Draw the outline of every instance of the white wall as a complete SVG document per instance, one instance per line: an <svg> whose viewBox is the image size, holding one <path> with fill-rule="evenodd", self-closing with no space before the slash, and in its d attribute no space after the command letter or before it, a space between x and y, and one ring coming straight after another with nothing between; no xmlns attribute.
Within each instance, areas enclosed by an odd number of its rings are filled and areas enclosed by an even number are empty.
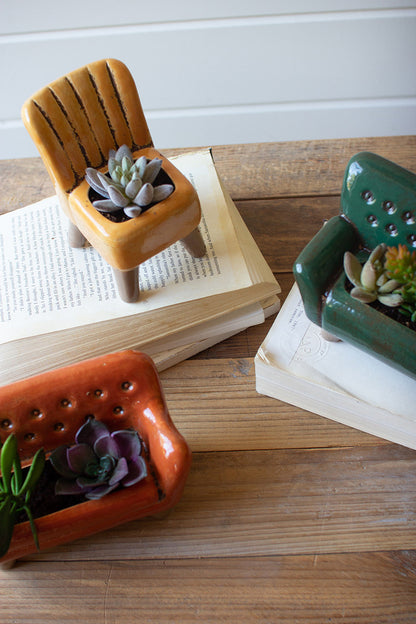
<svg viewBox="0 0 416 624"><path fill-rule="evenodd" d="M99 58L114 57L125 61L134 75L155 144L158 148L303 139L414 134L416 127L416 0L255 0L160 0L156 2L129 0L116 3L108 0L73 0L66 4L50 0L3 0L0 4L0 75L2 96L0 100L0 159L38 155L20 120L20 106L34 91L67 72Z"/></svg>

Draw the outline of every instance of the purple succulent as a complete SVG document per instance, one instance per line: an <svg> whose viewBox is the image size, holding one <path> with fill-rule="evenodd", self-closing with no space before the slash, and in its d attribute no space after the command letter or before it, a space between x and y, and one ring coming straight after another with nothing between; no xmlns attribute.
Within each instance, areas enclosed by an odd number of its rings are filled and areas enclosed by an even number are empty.
<svg viewBox="0 0 416 624"><path fill-rule="evenodd" d="M141 454L141 441L136 431L128 429L110 432L105 424L91 417L77 432L75 438L76 444L72 446L63 445L54 450L50 456L50 460L55 470L62 477L56 481L55 494L84 494L89 499L98 499L120 486L128 487L142 480L147 474L147 466Z"/></svg>

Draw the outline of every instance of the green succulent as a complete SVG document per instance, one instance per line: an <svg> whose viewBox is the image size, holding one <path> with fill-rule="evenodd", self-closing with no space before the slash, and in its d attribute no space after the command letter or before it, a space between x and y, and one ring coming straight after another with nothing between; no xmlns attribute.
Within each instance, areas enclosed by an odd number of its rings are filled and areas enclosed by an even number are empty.
<svg viewBox="0 0 416 624"><path fill-rule="evenodd" d="M162 159L156 158L149 161L145 156L141 156L135 162L131 151L126 144L116 150L109 150L108 171L110 177L91 167L86 168L86 179L89 185L104 198L92 202L94 207L101 212L111 213L122 209L126 215L131 218L139 215L143 209L153 203L157 203L168 197L175 190L172 184L153 185L161 169Z"/></svg>
<svg viewBox="0 0 416 624"><path fill-rule="evenodd" d="M398 247L387 247L385 266L389 277L395 279L402 284L400 291L402 295L402 302L400 310L404 315L410 317L414 323L416 320L416 250L410 252L405 245L399 244Z"/></svg>
<svg viewBox="0 0 416 624"><path fill-rule="evenodd" d="M403 301L400 310L405 316L410 317L412 322L416 322L416 284L412 283L404 284L401 290Z"/></svg>
<svg viewBox="0 0 416 624"><path fill-rule="evenodd" d="M410 251L405 245L400 244L396 247L387 247L385 255L385 267L388 273L389 277L396 279L402 284L411 283L416 283L416 250Z"/></svg>
<svg viewBox="0 0 416 624"><path fill-rule="evenodd" d="M1 474L0 483L0 558L7 553L12 537L14 528L19 512L24 511L28 517L36 547L39 548L37 533L30 506L30 500L35 486L43 471L45 463L45 455L43 449L38 450L33 459L25 479L24 479L15 436L11 434L6 440L1 448L0 459Z"/></svg>
<svg viewBox="0 0 416 624"><path fill-rule="evenodd" d="M364 303L370 303L378 300L383 304L390 307L396 307L402 304L403 298L401 293L396 290L400 288L400 282L395 279L389 278L384 265L384 258L386 250L386 246L383 242L373 250L366 262L362 266L357 258L350 252L344 253L344 269L348 278L354 286L350 293L352 297Z"/></svg>

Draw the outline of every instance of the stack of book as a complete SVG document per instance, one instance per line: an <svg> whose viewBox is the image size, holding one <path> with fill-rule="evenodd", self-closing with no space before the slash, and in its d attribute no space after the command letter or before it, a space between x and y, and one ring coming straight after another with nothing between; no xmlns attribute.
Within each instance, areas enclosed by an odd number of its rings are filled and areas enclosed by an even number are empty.
<svg viewBox="0 0 416 624"><path fill-rule="evenodd" d="M208 251L204 258L192 258L179 241L140 266L141 295L137 303L126 303L120 300L114 283L112 269L93 248L71 249L67 241L67 223L55 196L1 216L0 239L0 385L87 358L125 349L141 350L151 355L160 371L254 324L262 323L266 316L278 310L280 288L217 174L210 151L206 149L172 158L173 162L193 183L198 193L202 210L201 231Z"/></svg>
<svg viewBox="0 0 416 624"><path fill-rule="evenodd" d="M416 384L415 380L348 343L328 341L322 335L321 328L310 322L305 313L299 290L295 284L283 305L255 358L256 389L259 393L279 399L304 409L399 444L416 449Z"/></svg>

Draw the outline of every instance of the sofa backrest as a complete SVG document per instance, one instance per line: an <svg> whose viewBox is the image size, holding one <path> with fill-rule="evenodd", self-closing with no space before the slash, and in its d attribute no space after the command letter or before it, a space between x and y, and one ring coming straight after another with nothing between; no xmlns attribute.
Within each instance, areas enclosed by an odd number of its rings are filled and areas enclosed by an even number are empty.
<svg viewBox="0 0 416 624"><path fill-rule="evenodd" d="M355 155L350 161L347 167L344 178L341 197L341 211L357 228L363 241L364 247L371 250L381 242L391 246L400 244L404 244L411 250L416 248L416 175L392 162L370 152L362 152Z"/></svg>

